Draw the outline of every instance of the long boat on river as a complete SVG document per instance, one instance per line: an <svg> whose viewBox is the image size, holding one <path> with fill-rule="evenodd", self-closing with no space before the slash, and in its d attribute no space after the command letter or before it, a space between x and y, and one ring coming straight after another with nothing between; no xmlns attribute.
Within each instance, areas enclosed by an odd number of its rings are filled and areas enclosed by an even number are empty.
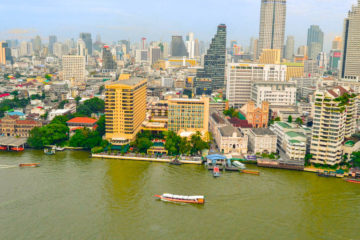
<svg viewBox="0 0 360 240"><path fill-rule="evenodd" d="M348 178L350 179L345 179L346 182L360 184L360 178L355 178L357 179Z"/></svg>
<svg viewBox="0 0 360 240"><path fill-rule="evenodd" d="M20 162L19 167L39 167L40 165L40 163L21 163Z"/></svg>
<svg viewBox="0 0 360 240"><path fill-rule="evenodd" d="M177 195L165 193L162 195L155 195L155 197L156 197L163 201L181 203L185 203L200 204L204 204L205 202L204 196L189 196Z"/></svg>

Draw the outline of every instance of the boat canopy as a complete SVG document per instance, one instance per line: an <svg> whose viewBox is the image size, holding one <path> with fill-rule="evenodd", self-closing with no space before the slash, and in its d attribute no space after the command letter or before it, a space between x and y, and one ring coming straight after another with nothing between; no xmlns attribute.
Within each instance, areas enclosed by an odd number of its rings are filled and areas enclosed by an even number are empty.
<svg viewBox="0 0 360 240"><path fill-rule="evenodd" d="M228 158L224 156L219 154L211 154L213 155L209 155L208 154L207 159L212 160L225 160Z"/></svg>
<svg viewBox="0 0 360 240"><path fill-rule="evenodd" d="M162 197L176 199L191 200L203 199L205 197L203 196L191 196L175 195L166 193L162 195L164 196Z"/></svg>

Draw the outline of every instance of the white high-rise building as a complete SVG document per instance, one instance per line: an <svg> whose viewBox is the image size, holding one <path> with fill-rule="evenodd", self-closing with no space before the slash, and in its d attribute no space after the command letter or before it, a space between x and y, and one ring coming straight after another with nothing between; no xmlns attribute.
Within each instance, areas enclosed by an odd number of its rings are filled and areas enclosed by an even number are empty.
<svg viewBox="0 0 360 240"><path fill-rule="evenodd" d="M21 41L20 48L20 55L23 56L29 56L33 55L33 51L32 44L33 43L24 41L22 43Z"/></svg>
<svg viewBox="0 0 360 240"><path fill-rule="evenodd" d="M273 106L294 106L296 103L296 93L297 91L295 82L255 82L252 87L251 100L255 102L256 105L261 105L262 102L267 102Z"/></svg>
<svg viewBox="0 0 360 240"><path fill-rule="evenodd" d="M294 36L288 36L287 38L285 52L285 56L286 60L291 61L293 60L294 56L295 43Z"/></svg>
<svg viewBox="0 0 360 240"><path fill-rule="evenodd" d="M282 50L284 45L285 30L286 14L286 0L261 0L260 26L259 39L258 46L257 57L259 57L264 49L278 49Z"/></svg>
<svg viewBox="0 0 360 240"><path fill-rule="evenodd" d="M261 82L265 81L274 82L286 82L287 65L263 64L252 64L236 63L232 63L228 64L227 71L227 78L226 95L230 106L240 106L246 104L251 98L252 84L256 82Z"/></svg>
<svg viewBox="0 0 360 240"><path fill-rule="evenodd" d="M187 37L186 45L187 51L189 55L189 59L190 57L191 59L195 57L195 44L194 33L190 32Z"/></svg>
<svg viewBox="0 0 360 240"><path fill-rule="evenodd" d="M360 0L358 0L358 5L352 7L351 11L349 11L348 16L345 20L344 25L343 42L344 40L343 47L342 61L341 72L341 78L351 78L355 79L356 77L360 77Z"/></svg>
<svg viewBox="0 0 360 240"><path fill-rule="evenodd" d="M53 44L53 55L58 56L56 57L61 58L65 53L63 51L63 44L59 42L57 42Z"/></svg>
<svg viewBox="0 0 360 240"><path fill-rule="evenodd" d="M331 90L315 91L315 97L314 114L311 145L311 149L310 151L313 156L312 163L331 165L339 164L342 160L343 149L342 148L345 137L350 138L356 131L356 118L357 112L355 96L350 89L338 86Z"/></svg>
<svg viewBox="0 0 360 240"><path fill-rule="evenodd" d="M69 55L64 55L62 58L63 79L64 80L68 80L70 81L72 86L76 86L80 85L85 82L86 78L85 65L85 57L83 56Z"/></svg>

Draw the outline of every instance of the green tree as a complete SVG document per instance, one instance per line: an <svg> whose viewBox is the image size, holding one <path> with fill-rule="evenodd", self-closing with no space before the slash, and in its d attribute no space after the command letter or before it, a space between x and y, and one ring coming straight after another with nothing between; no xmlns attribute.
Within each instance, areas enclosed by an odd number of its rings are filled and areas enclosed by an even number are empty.
<svg viewBox="0 0 360 240"><path fill-rule="evenodd" d="M176 133L172 131L169 131L165 133L165 137L166 141L165 144L165 148L168 152L169 155L178 155L179 153L179 146L181 139Z"/></svg>
<svg viewBox="0 0 360 240"><path fill-rule="evenodd" d="M231 117L238 117L238 112L233 108L229 108L231 109L226 110L222 113L224 113L224 115Z"/></svg>
<svg viewBox="0 0 360 240"><path fill-rule="evenodd" d="M45 77L47 80L51 80L51 75L47 74L46 73Z"/></svg>
<svg viewBox="0 0 360 240"><path fill-rule="evenodd" d="M66 126L67 125L66 122L70 120L67 116L60 115L62 116L57 116L49 123L54 124L61 124Z"/></svg>
<svg viewBox="0 0 360 240"><path fill-rule="evenodd" d="M293 120L291 115L289 115L288 119L288 123L292 123Z"/></svg>
<svg viewBox="0 0 360 240"><path fill-rule="evenodd" d="M202 140L200 131L195 133L197 134L192 135L190 140L192 148L191 150L191 154L200 154L198 153L205 149L209 149L209 144Z"/></svg>
<svg viewBox="0 0 360 240"><path fill-rule="evenodd" d="M65 104L69 103L69 101L68 100L64 100L60 102L58 106L58 109L64 109Z"/></svg>
<svg viewBox="0 0 360 240"><path fill-rule="evenodd" d="M189 154L191 150L191 145L189 141L188 141L186 137L184 137L180 139L179 148L179 153L183 155Z"/></svg>
<svg viewBox="0 0 360 240"><path fill-rule="evenodd" d="M310 165L310 161L313 157L313 155L311 154L306 154L305 157L305 165L308 166Z"/></svg>
<svg viewBox="0 0 360 240"><path fill-rule="evenodd" d="M91 131L90 129L86 128L82 129L80 129L76 130L75 134L71 137L70 142L70 146L75 147L81 147L87 149L91 149L102 144L102 138L98 132L96 131Z"/></svg>
<svg viewBox="0 0 360 240"><path fill-rule="evenodd" d="M192 90L188 89L184 89L183 94L188 96L188 98L192 98Z"/></svg>
<svg viewBox="0 0 360 240"><path fill-rule="evenodd" d="M300 118L298 118L294 121L299 125L303 125L303 120Z"/></svg>
<svg viewBox="0 0 360 240"><path fill-rule="evenodd" d="M43 137L43 141L44 145L63 145L64 142L68 140L68 137L69 129L66 125L55 123L44 126L44 127L41 128L42 135Z"/></svg>
<svg viewBox="0 0 360 240"><path fill-rule="evenodd" d="M85 101L83 104L89 108L92 112L93 113L95 113L104 112L105 108L105 102L103 100L96 97L90 99Z"/></svg>
<svg viewBox="0 0 360 240"><path fill-rule="evenodd" d="M136 144L137 148L140 153L147 153L147 150L151 147L153 146L153 142L147 138L140 138L136 140Z"/></svg>
<svg viewBox="0 0 360 240"><path fill-rule="evenodd" d="M31 101L32 100L36 100L36 99L40 100L43 98L38 94L34 94L30 96Z"/></svg>
<svg viewBox="0 0 360 240"><path fill-rule="evenodd" d="M40 127L34 127L30 132L29 137L27 141L28 145L32 148L38 149L42 149L44 146L42 135L42 132Z"/></svg>
<svg viewBox="0 0 360 240"><path fill-rule="evenodd" d="M98 132L100 136L104 136L105 134L105 115L101 116L97 122L97 127L96 131Z"/></svg>
<svg viewBox="0 0 360 240"><path fill-rule="evenodd" d="M360 167L360 152L353 152L351 155L351 159L353 166L358 167Z"/></svg>
<svg viewBox="0 0 360 240"><path fill-rule="evenodd" d="M75 99L77 105L80 103L81 97L79 96L78 95Z"/></svg>
<svg viewBox="0 0 360 240"><path fill-rule="evenodd" d="M80 105L78 105L77 110L77 114L80 116L86 116L90 117L92 113L91 109L86 105L82 104Z"/></svg>

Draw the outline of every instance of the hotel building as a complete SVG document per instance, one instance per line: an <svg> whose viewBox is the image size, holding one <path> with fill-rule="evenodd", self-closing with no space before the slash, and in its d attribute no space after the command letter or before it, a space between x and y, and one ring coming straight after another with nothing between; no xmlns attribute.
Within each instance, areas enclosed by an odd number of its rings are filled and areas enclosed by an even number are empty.
<svg viewBox="0 0 360 240"><path fill-rule="evenodd" d="M131 79L119 81L113 84L106 85L105 111L106 121L106 133L105 138L113 144L116 145L124 145L135 139L136 135L141 129L142 123L145 119L146 115L146 99L147 79L141 78L129 78Z"/></svg>

